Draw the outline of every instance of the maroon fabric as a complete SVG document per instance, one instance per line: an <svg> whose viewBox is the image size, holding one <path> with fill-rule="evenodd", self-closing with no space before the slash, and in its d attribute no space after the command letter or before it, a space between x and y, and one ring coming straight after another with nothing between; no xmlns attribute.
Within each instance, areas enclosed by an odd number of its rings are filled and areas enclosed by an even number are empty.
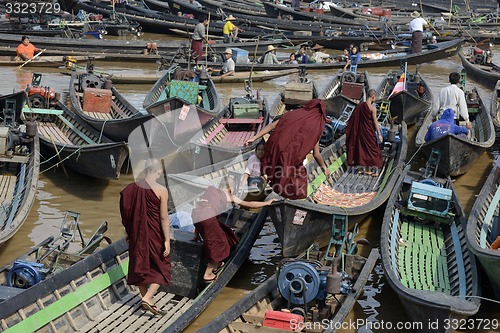
<svg viewBox="0 0 500 333"><path fill-rule="evenodd" d="M217 217L226 210L227 204L226 194L221 190L214 187L209 187L201 197L192 213L192 217L197 230L203 239L203 245L204 251L210 263L217 263L222 261L228 257L232 246L238 243L238 238L234 233L230 227L220 222Z"/></svg>
<svg viewBox="0 0 500 333"><path fill-rule="evenodd" d="M166 258L163 255L165 241L161 226L160 211L160 200L144 179L136 183L130 183L120 194L120 210L122 219L122 223L126 230L129 240L129 267L127 283L131 285L147 285L153 283L157 283L161 285L170 285L171 277L170 267L171 269L170 256Z"/></svg>
<svg viewBox="0 0 500 333"><path fill-rule="evenodd" d="M261 162L262 173L267 175L275 192L286 198L293 199L298 199L305 198L307 194L307 173L302 163L307 155L314 147L321 137L326 121L326 106L323 100L319 99L313 99L298 109L285 113L279 120L279 122L271 135L265 145L265 152Z"/></svg>
<svg viewBox="0 0 500 333"><path fill-rule="evenodd" d="M377 144L376 131L374 124L371 110L366 102L361 102L355 109L349 119L346 130L347 158L348 165L353 166L363 166L376 167L380 168L383 164L381 152L379 145Z"/></svg>
<svg viewBox="0 0 500 333"><path fill-rule="evenodd" d="M202 59L203 52L202 48L202 40L196 41L198 40L192 40L191 44L191 48L192 50L197 56L198 61L201 61Z"/></svg>

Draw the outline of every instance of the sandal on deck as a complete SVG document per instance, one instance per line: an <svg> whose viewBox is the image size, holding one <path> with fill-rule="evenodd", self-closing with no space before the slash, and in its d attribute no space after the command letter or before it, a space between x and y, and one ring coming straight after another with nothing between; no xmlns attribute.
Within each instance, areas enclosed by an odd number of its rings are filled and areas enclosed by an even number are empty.
<svg viewBox="0 0 500 333"><path fill-rule="evenodd" d="M162 317L165 313L161 311L159 311L156 305L152 305L145 301L142 301L141 303L141 307L143 311L150 312L154 315L162 315Z"/></svg>
<svg viewBox="0 0 500 333"><path fill-rule="evenodd" d="M212 272L216 275L222 270L225 264L224 262L221 262L218 267L212 270Z"/></svg>
<svg viewBox="0 0 500 333"><path fill-rule="evenodd" d="M209 279L204 279L204 282L207 284L209 284L216 281L217 280L217 276L216 274L213 278Z"/></svg>

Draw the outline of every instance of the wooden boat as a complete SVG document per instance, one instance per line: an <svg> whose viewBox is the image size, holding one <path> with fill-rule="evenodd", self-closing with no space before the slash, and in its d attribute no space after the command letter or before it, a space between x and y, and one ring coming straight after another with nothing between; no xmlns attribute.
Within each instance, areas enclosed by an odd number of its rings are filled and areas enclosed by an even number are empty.
<svg viewBox="0 0 500 333"><path fill-rule="evenodd" d="M79 74L73 73L70 80L69 99L71 104L72 110L93 127L105 136L112 140L117 142L124 141L128 141L128 137L132 130L141 124L151 119L154 115L142 113L126 100L124 96L113 86L108 88L105 77L91 73L85 73ZM97 95L98 97L92 98Z"/></svg>
<svg viewBox="0 0 500 333"><path fill-rule="evenodd" d="M65 66L66 62L66 56L48 56L42 55L31 61L27 63L23 60L15 60L16 56L12 55L13 56L0 56L0 66L19 66L25 63L27 64L24 66L35 67L58 67ZM75 60L86 60L88 56L84 56L78 55L80 56L71 56ZM97 59L104 58L104 56L95 55Z"/></svg>
<svg viewBox="0 0 500 333"><path fill-rule="evenodd" d="M11 302L12 298L22 299L22 296L30 294L33 287L47 279L60 273L78 261L84 258L84 256L92 253L98 248L104 239L109 245L112 241L104 235L107 230L107 221L102 222L91 237L87 240L83 239L79 223L80 214L72 211L66 211L65 217L62 221L58 235L49 237L29 250L12 262L0 268L0 301L3 309L14 306L17 310L20 305L18 302ZM80 248L72 244L78 236L80 239Z"/></svg>
<svg viewBox="0 0 500 333"><path fill-rule="evenodd" d="M472 49L466 54L459 53L460 58L463 66L467 72L469 76L476 78L480 82L490 87L494 87L500 78L500 66L494 64L491 60L491 51L482 50L477 48ZM481 53L474 54L474 52L479 52Z"/></svg>
<svg viewBox="0 0 500 333"><path fill-rule="evenodd" d="M500 200L500 192L499 179L496 178L496 173L500 172L495 164L475 201L468 218L466 231L467 243L470 250L476 257L488 277L497 299L500 299L500 283L498 278L500 275L500 251L489 248L500 234L500 225L498 221L498 212Z"/></svg>
<svg viewBox="0 0 500 333"><path fill-rule="evenodd" d="M434 177L424 178L422 173L409 171L409 165L399 179L389 200L385 211L381 235L381 254L386 278L389 284L398 296L411 321L424 323L422 331L429 332L450 332L455 330L446 327L446 322L460 321L477 313L480 305L478 280L475 260L466 245L465 237L465 216L450 178L442 179ZM436 323L436 327L426 327L425 323Z"/></svg>
<svg viewBox="0 0 500 333"><path fill-rule="evenodd" d="M244 153L254 151L259 141L248 145L245 143L269 123L269 118L270 110L266 99L261 99L258 93L256 97L252 95L252 91L250 87L245 90L249 92L245 97L231 98L227 107L214 118L205 124L199 132L180 149L180 153L189 155L194 169L207 166L212 164L233 158Z"/></svg>
<svg viewBox="0 0 500 333"><path fill-rule="evenodd" d="M138 74L134 75L126 74L113 74L112 81L117 84L153 84L163 77L163 73L159 72L152 74ZM268 70L260 71L252 71L251 78L252 82L261 82L270 80L292 74L297 73L299 69L287 69L283 70L267 71ZM245 71L243 72L237 72L231 76L211 76L211 80L215 83L244 83L244 81L249 79L250 75L250 71Z"/></svg>
<svg viewBox="0 0 500 333"><path fill-rule="evenodd" d="M362 60L358 64L358 68L390 66L399 66L402 60L406 61L408 65L415 65L445 58L450 57L458 53L464 40L461 37L450 41L446 41L428 45L424 47L423 51L412 55L409 48L397 50L390 50L370 53L366 52L362 52ZM297 68L303 66L309 70L319 70L337 68L343 68L346 62L332 62L328 63L289 64L251 64L236 63L236 71L245 70L250 70L253 66L253 70L272 70L293 68ZM216 68L221 66L222 63L208 61L208 66ZM185 63L180 60L179 63Z"/></svg>
<svg viewBox="0 0 500 333"><path fill-rule="evenodd" d="M469 112L469 119L472 123L473 129L469 134L470 138L449 134L447 134L439 138L426 142L425 137L428 128L434 120L434 116L431 109L425 117L421 126L416 135L416 144L425 155L429 157L433 149L437 149L441 152L438 170L440 175L458 176L466 172L472 167L474 163L486 149L492 146L495 140L495 132L493 123L489 112L486 108L476 88L466 92L466 100Z"/></svg>
<svg viewBox="0 0 500 333"><path fill-rule="evenodd" d="M3 320L4 328L19 331L36 331L56 327L61 331L77 331L82 332L140 330L174 332L180 332L202 312L229 281L244 262L265 221L267 213L264 209L258 214L234 209L226 220L227 224L235 228L240 237L240 241L229 257L215 282L205 285L202 278L205 267L202 243L193 241L193 232L171 229L171 242L172 284L158 292L155 298L159 309L166 312L165 316L153 318L149 312L143 312L140 308L141 298L137 289L126 284L129 260L128 253L128 243L122 239L76 263L59 274L44 280L24 292L21 297L15 296L4 302L0 310L0 316ZM43 301L43 308L39 305Z"/></svg>
<svg viewBox="0 0 500 333"><path fill-rule="evenodd" d="M402 71L395 71L391 70L386 75L377 88L378 99L390 101L390 109L391 115L397 122L404 121L409 125L416 123L418 120L432 108L433 100L432 91L418 70L414 73L408 73L404 78L404 82L401 82L402 87L397 86L402 75Z"/></svg>
<svg viewBox="0 0 500 333"><path fill-rule="evenodd" d="M40 163L39 158L40 151L39 146L39 140L36 134L36 129L30 123L27 130L25 125L21 128L15 126L15 118L9 118L13 121L12 126L0 126L1 136L5 141L8 137L8 144L3 146L4 150L0 152L0 183L1 189L0 202L2 209L0 215L0 246L10 239L21 227L26 219L34 202L36 194ZM19 94L24 96L24 92L20 92L0 97L0 108L4 115L12 114L13 115L21 110L22 104L15 104ZM8 124L8 117L4 117L5 124Z"/></svg>
<svg viewBox="0 0 500 333"><path fill-rule="evenodd" d="M304 327L316 328L313 332L336 332L335 327L341 328L347 316L352 309L367 282L374 267L379 257L379 249L372 249L368 258L355 255L345 254L344 271L349 278L349 285L353 286L350 292L339 293L332 302L333 298L326 302L322 300L325 292L330 295L329 291L338 291L342 288L322 290L319 283L320 272L331 272L331 265L323 265L320 258L310 256L303 259L289 259L284 261L279 269L278 273L272 276L198 331L200 333L225 332L255 332L261 330L271 332L276 332L284 330L287 324L290 331L303 320ZM316 298L309 304L292 305L287 299L297 300L297 296L292 296L284 294L290 288L291 280L284 278L285 273L292 274L298 280L305 276L313 278L307 282L309 294ZM324 308L316 318L311 314L319 308ZM282 312L283 308L292 312ZM313 292L318 290L318 294L314 296ZM315 259L315 265L310 261ZM303 313L307 313L304 319Z"/></svg>
<svg viewBox="0 0 500 333"><path fill-rule="evenodd" d="M500 79L496 84L494 89L493 92L491 100L491 117L495 126L500 128Z"/></svg>
<svg viewBox="0 0 500 333"><path fill-rule="evenodd" d="M103 135L84 121L81 117L69 109L62 102L57 102L58 110L52 110L29 108L23 108L24 117L28 119L37 116L37 123L41 144L41 154L53 164L62 162L64 166L78 173L100 179L118 179L121 169L128 155L128 145L124 142L114 142Z"/></svg>
<svg viewBox="0 0 500 333"><path fill-rule="evenodd" d="M326 164L332 175L327 179L314 159L307 163L306 168L308 175L308 194L306 200L295 200L285 199L270 207L269 213L281 242L283 257L293 257L298 255L314 242L319 242L322 247L329 242L332 225L332 220L347 219L352 226L368 213L381 206L388 198L401 171L407 151L407 132L406 125L403 121L398 127L399 139L392 142L385 141L383 150L384 164L377 177L359 173L355 168L348 167L347 162L346 135L344 135L330 146L323 149L321 153Z"/></svg>

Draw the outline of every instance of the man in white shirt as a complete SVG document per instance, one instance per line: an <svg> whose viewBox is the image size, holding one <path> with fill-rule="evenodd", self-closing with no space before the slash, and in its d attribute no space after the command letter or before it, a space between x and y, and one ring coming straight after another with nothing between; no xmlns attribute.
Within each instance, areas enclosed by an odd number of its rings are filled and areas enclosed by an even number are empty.
<svg viewBox="0 0 500 333"><path fill-rule="evenodd" d="M412 53L418 53L422 51L422 36L424 28L428 24L426 20L421 17L419 11L414 11L410 16L414 19L410 23L410 32L412 33L411 50Z"/></svg>
<svg viewBox="0 0 500 333"><path fill-rule="evenodd" d="M439 114L446 109L449 108L453 109L455 117L455 120L459 120L461 118L466 122L466 126L469 130L472 129L471 122L470 124L467 105L465 97L465 93L456 85L460 82L460 73L456 72L452 72L449 76L450 85L441 89L437 100L435 100L434 109Z"/></svg>

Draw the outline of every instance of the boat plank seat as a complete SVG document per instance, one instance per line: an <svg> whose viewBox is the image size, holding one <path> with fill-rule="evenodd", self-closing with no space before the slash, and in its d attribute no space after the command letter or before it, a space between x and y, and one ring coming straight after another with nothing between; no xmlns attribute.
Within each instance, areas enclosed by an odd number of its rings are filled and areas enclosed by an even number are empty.
<svg viewBox="0 0 500 333"><path fill-rule="evenodd" d="M322 172L321 171L313 180L309 180L307 189L307 195L308 197L318 189L321 184L327 180L327 179L326 175ZM334 175L342 166L348 157L345 151L343 154L333 161L333 163L327 164L327 167L331 174L332 175Z"/></svg>
<svg viewBox="0 0 500 333"><path fill-rule="evenodd" d="M240 147L244 146L247 141L251 138L252 138L255 133L254 131L228 131L219 144L220 146L227 147Z"/></svg>
<svg viewBox="0 0 500 333"><path fill-rule="evenodd" d="M44 123L39 123L38 130L41 135L50 140L51 138L54 142L64 144L73 145L73 143L69 138L58 126L53 123L47 122L42 122Z"/></svg>
<svg viewBox="0 0 500 333"><path fill-rule="evenodd" d="M450 286L448 274L448 265L444 239L442 229L407 221L403 221L400 227L401 239L405 242L399 242L397 251L398 257L397 263L402 282L406 287L421 290L438 291L448 293L450 292Z"/></svg>
<svg viewBox="0 0 500 333"><path fill-rule="evenodd" d="M202 144L207 144L211 142L225 127L224 124L220 124L214 129L213 129L207 137L203 140L202 139Z"/></svg>
<svg viewBox="0 0 500 333"><path fill-rule="evenodd" d="M83 113L92 118L100 120L106 120L113 119L110 113L96 112L83 111L85 112Z"/></svg>
<svg viewBox="0 0 500 333"><path fill-rule="evenodd" d="M57 117L69 128L74 131L75 135L76 134L89 144L93 145L97 143L94 141L80 130L72 123L67 119L63 116L59 115Z"/></svg>
<svg viewBox="0 0 500 333"><path fill-rule="evenodd" d="M125 118L129 118L129 117L116 103L112 103L111 106L111 110L112 118L117 119Z"/></svg>
<svg viewBox="0 0 500 333"><path fill-rule="evenodd" d="M219 120L220 123L225 124L260 124L263 122L263 118L261 117L260 117L256 119L242 118L223 118Z"/></svg>

